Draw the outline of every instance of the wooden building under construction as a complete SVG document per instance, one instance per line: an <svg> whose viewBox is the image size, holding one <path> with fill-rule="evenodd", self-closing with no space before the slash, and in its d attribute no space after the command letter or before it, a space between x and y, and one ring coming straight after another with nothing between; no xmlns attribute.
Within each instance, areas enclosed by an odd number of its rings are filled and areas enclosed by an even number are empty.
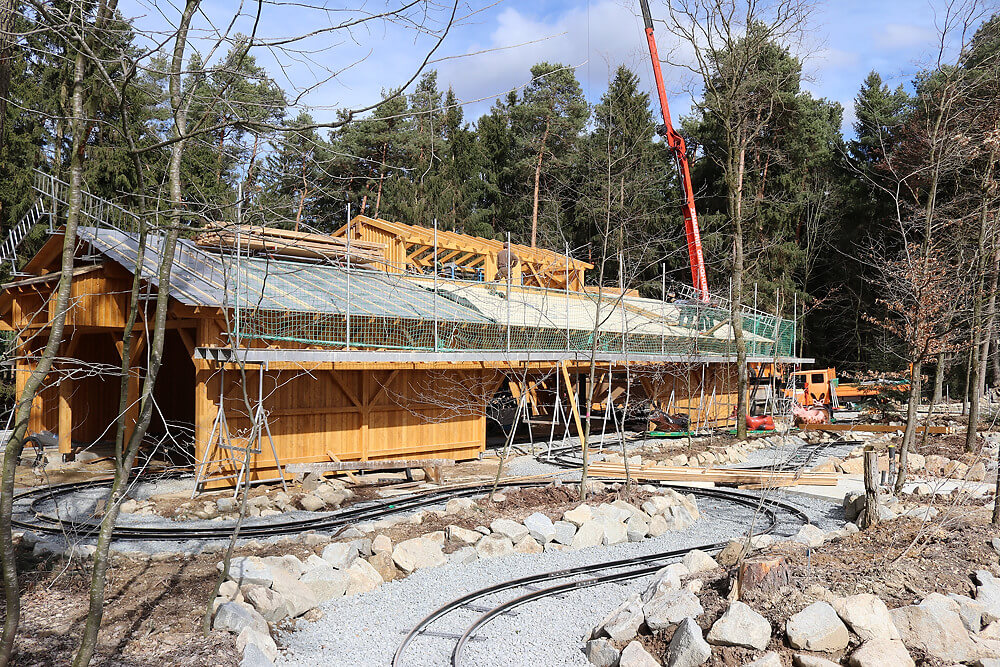
<svg viewBox="0 0 1000 667"><path fill-rule="evenodd" d="M599 369L593 410L623 401L627 386L634 405L660 405L704 423L728 419L733 407L723 399L736 386L732 337L726 307L670 302L584 286L590 264L550 251L513 245L514 267L509 280L497 277L501 242L359 216L330 236L261 228L215 228L178 244L169 285L156 284L161 237L151 235L142 270L144 299L136 328L135 371L129 379L129 420L134 419L157 289L169 289L170 301L164 357L155 392L153 434L187 424L187 441L206 484L232 483L238 447L252 448L251 478L272 479L289 463L422 458L470 459L483 452L494 396L521 397L535 422L565 414L570 425L585 412L585 374L593 361ZM63 453L113 438L119 398L122 339L138 252L138 236L120 224L79 228L71 301L59 360L33 404L29 432L55 432ZM19 391L48 336L61 257L62 235L57 230L0 295L0 324L15 340L14 368ZM748 310L744 334L753 361L790 360L794 345L793 323Z"/></svg>

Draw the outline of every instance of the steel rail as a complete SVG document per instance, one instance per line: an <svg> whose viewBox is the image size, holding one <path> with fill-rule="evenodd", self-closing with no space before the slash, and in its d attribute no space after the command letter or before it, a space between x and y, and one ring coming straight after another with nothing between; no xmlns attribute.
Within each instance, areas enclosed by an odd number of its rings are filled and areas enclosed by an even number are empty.
<svg viewBox="0 0 1000 667"><path fill-rule="evenodd" d="M473 601L499 592L540 582L603 571L646 565L640 569L572 582L532 592L514 599L521 600L519 604L581 586L587 581L596 586L603 579L614 581L645 576L659 569L664 561L682 556L692 549L719 551L727 542L696 546L626 559L603 562L513 579L475 591L455 599L431 612L410 631L397 648L392 661L393 667L401 667L403 655L410 644L418 637L426 633L429 626L445 615L466 606ZM723 490L668 486L678 492L683 491L706 497L716 498L763 511L769 516L770 523L761 533L768 533L774 530L778 524L776 508L787 511L808 523L808 516L799 509L789 504L778 501L768 501L758 496ZM495 606L477 621L478 627L507 610L507 601L498 612ZM453 664L457 664L454 660L474 632L474 628L462 635L453 655Z"/></svg>
<svg viewBox="0 0 1000 667"><path fill-rule="evenodd" d="M243 525L240 531L241 538L266 537L300 533L307 530L334 530L362 520L374 520L387 516L445 502L449 499L477 495L489 490L493 484L486 483L425 492L380 501L318 517L257 525ZM56 501L63 496L91 488L108 487L110 480L102 480L70 483L26 491L14 496L14 503L31 498L30 510L35 513L34 520L16 519L11 523L19 528L50 534L70 533L79 537L93 536L99 529L100 521L67 521L38 512L37 505L46 501ZM114 534L115 539L152 540L229 539L234 526L199 527L116 526ZM530 488L548 485L550 481L500 482L499 488Z"/></svg>

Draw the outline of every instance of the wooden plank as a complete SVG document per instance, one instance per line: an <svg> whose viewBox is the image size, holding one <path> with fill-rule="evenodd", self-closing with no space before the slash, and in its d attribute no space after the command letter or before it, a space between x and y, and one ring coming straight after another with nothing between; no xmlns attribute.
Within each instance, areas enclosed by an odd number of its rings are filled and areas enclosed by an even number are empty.
<svg viewBox="0 0 1000 667"><path fill-rule="evenodd" d="M834 423L830 424L807 424L800 427L805 431L811 431L852 432L850 431L884 433L905 430L905 425L896 426L885 424L862 424L840 423ZM952 428L945 426L930 426L928 431L932 434L949 434L955 432ZM917 426L916 433L923 433L927 426Z"/></svg>
<svg viewBox="0 0 1000 667"><path fill-rule="evenodd" d="M293 473L330 472L361 470L367 471L412 468L437 467L454 465L454 461L450 459L402 459L396 460L389 459L385 460L357 461L340 462L336 461L325 463L291 463L285 466L287 471Z"/></svg>
<svg viewBox="0 0 1000 667"><path fill-rule="evenodd" d="M559 363L560 368L565 382L575 423L578 430L578 435L581 443L581 447L585 447L584 432L575 394L576 389L571 381L565 364Z"/></svg>

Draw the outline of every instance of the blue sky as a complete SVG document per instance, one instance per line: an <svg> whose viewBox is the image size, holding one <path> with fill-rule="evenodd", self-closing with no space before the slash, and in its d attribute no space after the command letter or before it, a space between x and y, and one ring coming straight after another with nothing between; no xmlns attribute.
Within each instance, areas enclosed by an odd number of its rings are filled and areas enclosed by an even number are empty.
<svg viewBox="0 0 1000 667"><path fill-rule="evenodd" d="M467 0L458 12L462 17L436 55L441 89L451 85L465 105L468 121L488 110L496 96L527 83L529 66L543 60L573 65L589 99L595 102L604 91L610 74L621 63L637 71L648 91L654 87L636 0L503 0ZM874 68L892 85L908 84L914 74L935 55L935 8L942 0L836 0L820 3L808 36L805 87L817 96L840 102L845 107L845 130L849 132L853 115L852 102L866 74ZM256 57L291 95L299 93L298 103L320 121L334 119L336 109L363 106L377 100L381 91L404 83L431 43L409 27L370 25L352 33L328 32L284 48L257 48ZM269 40L319 29L360 8L376 12L395 2L375 0L345 4L346 12L320 0L326 9L305 9L301 4L273 0L265 5L257 37ZM179 14L174 0L128 0L120 6L125 15L136 18L138 26L162 30ZM206 0L196 22L195 45L203 51L208 50L212 33L228 24L239 5L227 0ZM675 118L689 109L692 83L680 69L665 65L664 72ZM673 48L668 34L661 28L657 33L662 54ZM663 0L651 0L654 17L665 15ZM249 17L238 19L233 30L250 32ZM442 19L440 11L430 18Z"/></svg>

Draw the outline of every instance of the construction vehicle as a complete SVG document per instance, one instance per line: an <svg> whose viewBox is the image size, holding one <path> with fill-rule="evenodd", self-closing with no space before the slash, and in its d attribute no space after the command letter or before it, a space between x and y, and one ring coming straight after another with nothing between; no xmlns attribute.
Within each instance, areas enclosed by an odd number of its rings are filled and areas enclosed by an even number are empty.
<svg viewBox="0 0 1000 667"><path fill-rule="evenodd" d="M853 408L866 399L876 396L887 387L900 391L908 391L909 385L904 381L879 379L855 383L841 383L834 368L797 371L789 374L785 396L793 399L803 406L817 405L826 407L831 410L839 410Z"/></svg>
<svg viewBox="0 0 1000 667"><path fill-rule="evenodd" d="M685 141L673 126L671 119L660 66L648 0L640 0L646 35L664 125L657 128L658 133L665 141L675 159L683 193L684 202L682 208L693 285L701 301L708 302L710 298L709 294L697 216L695 206L694 191L691 180Z"/></svg>

